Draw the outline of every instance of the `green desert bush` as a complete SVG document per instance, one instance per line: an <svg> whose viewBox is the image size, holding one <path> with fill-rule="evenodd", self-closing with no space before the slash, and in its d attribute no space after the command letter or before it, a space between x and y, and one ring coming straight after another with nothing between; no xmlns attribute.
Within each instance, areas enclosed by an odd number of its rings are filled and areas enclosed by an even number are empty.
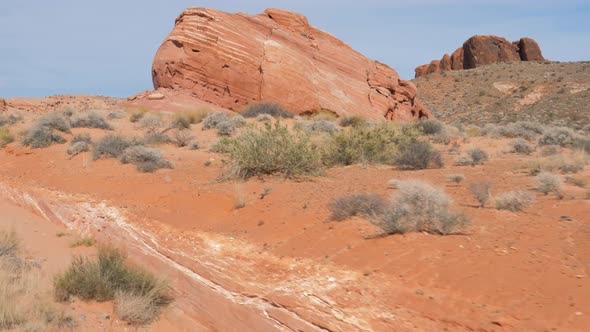
<svg viewBox="0 0 590 332"><path fill-rule="evenodd" d="M414 170L418 169L435 168L441 168L443 164L442 158L440 152L436 151L429 142L423 141L418 141L414 142L405 142L398 145L398 150L394 159L394 164L403 169L410 169Z"/></svg>
<svg viewBox="0 0 590 332"><path fill-rule="evenodd" d="M555 193L559 197L561 197L561 186L563 182L559 176L557 175L546 172L542 172L536 176L536 189L546 195L550 193Z"/></svg>
<svg viewBox="0 0 590 332"><path fill-rule="evenodd" d="M67 301L73 296L83 300L109 301L115 299L119 301L127 296L139 297L148 302L138 309L149 309L149 315L142 315L143 321L134 320L132 315L124 315L120 318L129 319L129 323L147 323L157 318L160 308L170 303L172 299L167 292L168 287L166 282L141 268L125 264L126 254L120 250L112 247L100 246L97 259L91 259L78 256L74 257L69 267L62 273L57 275L54 280L55 299L59 301ZM125 304L117 303L123 307L115 311L125 314Z"/></svg>
<svg viewBox="0 0 590 332"><path fill-rule="evenodd" d="M418 181L411 180L407 181L399 181L395 184L400 191L393 196L391 202L380 216L370 219L373 223L382 228L385 234L390 234L414 232L425 232L443 235L455 233L465 226L468 222L467 218L461 214L455 213L450 210L451 200L443 191L434 187L429 184Z"/></svg>
<svg viewBox="0 0 590 332"><path fill-rule="evenodd" d="M112 126L108 122L102 115L95 111L88 111L74 114L70 119L71 126L74 128L95 128L107 130L113 130Z"/></svg>
<svg viewBox="0 0 590 332"><path fill-rule="evenodd" d="M534 201L534 197L529 193L525 191L511 191L509 192L501 193L495 197L495 205L496 209L514 211L514 212L523 210L530 206Z"/></svg>
<svg viewBox="0 0 590 332"><path fill-rule="evenodd" d="M272 103L259 103L253 104L247 106L245 110L240 114L246 118L254 118L261 114L267 114L272 116L276 118L293 118L294 115L281 107L280 105Z"/></svg>
<svg viewBox="0 0 590 332"><path fill-rule="evenodd" d="M354 194L345 196L339 198L330 203L329 208L331 212L331 220L341 221L354 216L375 217L382 214L386 205L386 201L381 196L373 194Z"/></svg>
<svg viewBox="0 0 590 332"><path fill-rule="evenodd" d="M311 144L308 136L300 132L292 132L286 127L277 122L273 125L266 123L263 128L255 128L246 130L234 138L226 138L219 141L215 150L227 154L230 158L228 175L232 177L247 178L258 175L277 174L282 174L289 177L312 174L317 174L321 167L318 152Z"/></svg>
<svg viewBox="0 0 590 332"><path fill-rule="evenodd" d="M349 165L362 163L377 164L393 164L396 154L398 146L405 143L416 141L421 133L414 127L406 127L393 123L383 123L368 127L353 127L348 130L343 130L336 133L325 143L325 147L322 150L322 158L324 163L329 166L340 165Z"/></svg>
<svg viewBox="0 0 590 332"><path fill-rule="evenodd" d="M14 140L14 136L13 136L8 128L4 126L0 126L0 148L1 148L8 144L13 142Z"/></svg>
<svg viewBox="0 0 590 332"><path fill-rule="evenodd" d="M160 150L139 145L127 147L122 153L119 160L124 164L131 163L135 165L140 172L153 172L159 169L166 168L172 168L172 164L168 161L164 160Z"/></svg>
<svg viewBox="0 0 590 332"><path fill-rule="evenodd" d="M97 142L94 148L93 157L96 160L102 158L119 158L122 154L124 150L131 146L140 145L144 143L136 139L131 139L116 135L108 135L105 136Z"/></svg>
<svg viewBox="0 0 590 332"><path fill-rule="evenodd" d="M517 138L510 143L510 145L512 148L512 152L520 154L531 154L534 150L534 149L526 140L521 138Z"/></svg>

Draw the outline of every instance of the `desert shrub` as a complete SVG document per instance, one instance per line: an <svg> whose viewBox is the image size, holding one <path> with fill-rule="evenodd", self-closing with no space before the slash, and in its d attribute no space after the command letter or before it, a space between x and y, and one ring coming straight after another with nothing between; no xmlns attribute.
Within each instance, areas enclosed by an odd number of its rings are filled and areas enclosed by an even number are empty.
<svg viewBox="0 0 590 332"><path fill-rule="evenodd" d="M566 127L551 127L546 130L539 140L539 144L544 145L552 145L567 146L573 144L574 140L577 136L575 132L571 129Z"/></svg>
<svg viewBox="0 0 590 332"><path fill-rule="evenodd" d="M130 163L136 165L137 169L142 172L152 172L162 168L172 168L172 164L168 161L163 159L162 153L158 149L150 148L139 145L127 147L120 156L120 161L125 164Z"/></svg>
<svg viewBox="0 0 590 332"><path fill-rule="evenodd" d="M83 141L79 141L77 142L72 142L68 148L67 150L67 154L73 156L79 154L83 152L86 152L90 150L90 146L87 142Z"/></svg>
<svg viewBox="0 0 590 332"><path fill-rule="evenodd" d="M304 130L309 132L313 132L333 134L339 130L335 123L327 120L321 119L315 119L311 121L300 119L295 123L294 128L300 130Z"/></svg>
<svg viewBox="0 0 590 332"><path fill-rule="evenodd" d="M386 205L385 201L381 196L373 194L353 194L338 198L330 203L329 208L332 213L330 219L338 221L344 220L353 216L357 216L374 217L378 215L381 215Z"/></svg>
<svg viewBox="0 0 590 332"><path fill-rule="evenodd" d="M172 132L172 139L177 146L179 147L183 147L187 145L194 137L191 131L187 129L177 129Z"/></svg>
<svg viewBox="0 0 590 332"><path fill-rule="evenodd" d="M517 138L510 143L511 148L512 146L512 151L515 153L523 154L527 154L527 155L533 152L534 148L525 140L521 138Z"/></svg>
<svg viewBox="0 0 590 332"><path fill-rule="evenodd" d="M173 118L170 127L178 129L190 129L191 124L196 124L202 122L207 115L209 111L204 110L200 111L190 112L188 111L184 112L176 113Z"/></svg>
<svg viewBox="0 0 590 332"><path fill-rule="evenodd" d="M228 115L222 112L212 112L207 114L207 115L203 120L203 124L202 129L204 130L213 129L217 129L217 126L221 123L226 123L230 122Z"/></svg>
<svg viewBox="0 0 590 332"><path fill-rule="evenodd" d="M566 176L565 180L566 183L571 184L577 186L581 188L585 188L587 183L586 182L584 179L580 178L575 178L571 176Z"/></svg>
<svg viewBox="0 0 590 332"><path fill-rule="evenodd" d="M11 255L15 255L18 251L19 247L19 240L15 231L8 232L1 230L0 233L0 257Z"/></svg>
<svg viewBox="0 0 590 332"><path fill-rule="evenodd" d="M242 116L240 115L236 115L230 118L231 122L236 128L240 128L244 127L247 123L246 119Z"/></svg>
<svg viewBox="0 0 590 332"><path fill-rule="evenodd" d="M17 116L10 114L12 115L4 116L0 116L0 127L4 126L8 126L16 124L17 122L22 120L22 118L21 116Z"/></svg>
<svg viewBox="0 0 590 332"><path fill-rule="evenodd" d="M164 123L163 119L159 116L155 114L148 113L141 117L138 121L139 126L145 130L146 130L146 133L151 134L160 132L163 127L164 127Z"/></svg>
<svg viewBox="0 0 590 332"><path fill-rule="evenodd" d="M433 119L421 119L415 123L418 128L426 135L434 135L439 133L444 130L444 124L437 120Z"/></svg>
<svg viewBox="0 0 590 332"><path fill-rule="evenodd" d="M547 194L552 192L561 197L560 189L563 182L559 176L546 172L542 172L536 176L536 186L537 190L547 195Z"/></svg>
<svg viewBox="0 0 590 332"><path fill-rule="evenodd" d="M268 174L283 174L288 177L311 174L316 174L320 168L319 156L316 150L311 145L308 136L300 132L290 132L287 127L276 123L272 125L267 123L263 128L248 129L238 136L221 140L216 144L219 151L226 154L230 157L229 170L229 176L244 178L248 178L252 176Z"/></svg>
<svg viewBox="0 0 590 332"><path fill-rule="evenodd" d="M65 138L58 134L51 128L43 125L36 124L24 133L23 142L22 140L23 145L32 147L33 148L42 148L47 147L55 143L62 144L66 142Z"/></svg>
<svg viewBox="0 0 590 332"><path fill-rule="evenodd" d="M490 188L490 184L487 182L474 182L470 184L470 190L473 195L480 205L481 208L485 207L486 202L488 201L491 195Z"/></svg>
<svg viewBox="0 0 590 332"><path fill-rule="evenodd" d="M471 165L471 166L483 164L484 162L488 160L488 156L486 152L477 147L467 149L465 156L461 156L456 159L456 164L463 166Z"/></svg>
<svg viewBox="0 0 590 332"><path fill-rule="evenodd" d="M432 141L436 143L447 145L451 143L453 136L452 132L451 134L451 129L447 126L443 126L443 128L439 131L431 136L432 137Z"/></svg>
<svg viewBox="0 0 590 332"><path fill-rule="evenodd" d="M230 120L222 122L221 122L216 125L217 130L217 134L220 136L230 136L236 129L236 127L234 123Z"/></svg>
<svg viewBox="0 0 590 332"><path fill-rule="evenodd" d="M135 123L139 121L143 116L147 114L148 110L144 108L140 108L134 111L133 112L130 117L130 122Z"/></svg>
<svg viewBox="0 0 590 332"><path fill-rule="evenodd" d="M338 165L350 165L360 163L374 163L393 164L397 150L398 145L409 142L414 142L420 134L419 131L412 127L404 127L394 123L385 123L368 127L354 127L349 130L345 130L335 133L325 145L325 147L322 151L322 158L324 163L329 166Z"/></svg>
<svg viewBox="0 0 590 332"><path fill-rule="evenodd" d="M552 145L548 145L542 147L540 152L541 156L550 156L555 155L561 153L561 148L560 146Z"/></svg>
<svg viewBox="0 0 590 332"><path fill-rule="evenodd" d="M127 111L120 109L115 110L111 111L107 114L107 118L110 119L119 119L123 118L127 115Z"/></svg>
<svg viewBox="0 0 590 332"><path fill-rule="evenodd" d="M133 325L143 325L148 324L156 320L159 316L162 304L159 298L160 289L157 289L153 291L141 294L120 290L115 294L114 303L114 311L121 319Z"/></svg>
<svg viewBox="0 0 590 332"><path fill-rule="evenodd" d="M573 163L565 163L565 164L559 167L559 170L564 173L576 173L582 170L583 170L584 166L585 165Z"/></svg>
<svg viewBox="0 0 590 332"><path fill-rule="evenodd" d="M92 141L91 137L89 133L82 133L74 135L71 141L71 143L84 142L85 142L91 145Z"/></svg>
<svg viewBox="0 0 590 332"><path fill-rule="evenodd" d="M108 301L114 299L121 292L145 297L150 300L150 304L159 308L170 303L172 299L167 293L167 283L139 267L130 266L125 264L126 255L121 250L110 247L100 246L97 259L93 260L79 256L74 257L69 267L62 273L57 275L54 280L55 298L59 301L67 301L72 295L84 300ZM159 311L155 311L153 318L156 318Z"/></svg>
<svg viewBox="0 0 590 332"><path fill-rule="evenodd" d="M458 184L465 180L465 176L462 174L451 174L447 175L447 180L454 182Z"/></svg>
<svg viewBox="0 0 590 332"><path fill-rule="evenodd" d="M71 117L70 122L72 127L77 128L83 127L86 128L95 128L107 130L112 130L112 127L102 115L95 111L89 111L87 112L77 113Z"/></svg>
<svg viewBox="0 0 590 332"><path fill-rule="evenodd" d="M467 219L462 215L450 211L451 200L443 191L423 182L410 180L412 181L398 181L396 185L399 190L385 210L382 215L370 220L381 228L387 234L414 232L425 232L442 235L451 234L459 230L468 223Z"/></svg>
<svg viewBox="0 0 590 332"><path fill-rule="evenodd" d="M393 163L404 169L425 169L429 167L436 168L441 168L443 165L442 158L440 152L436 151L429 142L421 141L414 142L407 142L403 143L398 146L398 150Z"/></svg>
<svg viewBox="0 0 590 332"><path fill-rule="evenodd" d="M590 138L579 137L575 139L573 145L575 149L581 150L585 152L586 153L590 154Z"/></svg>
<svg viewBox="0 0 590 332"><path fill-rule="evenodd" d="M483 136L517 138L532 139L544 133L546 129L542 124L534 122L518 121L520 122L511 123L506 125L502 125L486 124L479 133Z"/></svg>
<svg viewBox="0 0 590 332"><path fill-rule="evenodd" d="M71 133L70 127L71 129L70 124L68 120L62 115L58 113L49 113L39 118L36 122L36 127L44 127L56 130L65 133Z"/></svg>
<svg viewBox="0 0 590 332"><path fill-rule="evenodd" d="M4 126L0 126L0 148L1 148L10 143L14 141L14 136L13 136L8 128Z"/></svg>
<svg viewBox="0 0 590 332"><path fill-rule="evenodd" d="M156 145L167 144L173 142L173 141L168 135L163 132L155 131L157 132L146 132L142 139L143 143L147 145Z"/></svg>
<svg viewBox="0 0 590 332"><path fill-rule="evenodd" d="M200 144L198 142L194 141L188 144L188 148L191 150L196 150L200 148Z"/></svg>
<svg viewBox="0 0 590 332"><path fill-rule="evenodd" d="M115 135L107 135L97 142L94 148L93 157L94 159L107 158L119 158L122 154L124 150L131 146L144 144L142 142L136 139L130 139Z"/></svg>
<svg viewBox="0 0 590 332"><path fill-rule="evenodd" d="M258 114L260 115L256 116L256 120L259 122L270 122L274 119L273 116L272 116L268 114Z"/></svg>
<svg viewBox="0 0 590 332"><path fill-rule="evenodd" d="M534 201L534 197L529 193L525 191L513 191L500 194L495 197L495 205L496 209L503 210L516 211L520 211L530 206Z"/></svg>
<svg viewBox="0 0 590 332"><path fill-rule="evenodd" d="M294 115L281 107L280 105L272 103L259 103L253 104L247 106L245 110L240 114L246 118L254 118L261 114L267 114L272 116L276 118L293 118Z"/></svg>
<svg viewBox="0 0 590 332"><path fill-rule="evenodd" d="M362 127L366 125L367 123L366 119L360 116L348 116L341 118L339 121L339 125L342 127Z"/></svg>

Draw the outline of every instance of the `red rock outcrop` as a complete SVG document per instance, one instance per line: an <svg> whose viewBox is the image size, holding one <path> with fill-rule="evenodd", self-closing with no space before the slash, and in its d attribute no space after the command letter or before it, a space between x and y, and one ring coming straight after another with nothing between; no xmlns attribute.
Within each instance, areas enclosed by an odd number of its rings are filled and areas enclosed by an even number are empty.
<svg viewBox="0 0 590 332"><path fill-rule="evenodd" d="M5 99L1 98L0 99L0 112L8 111L7 110L7 104Z"/></svg>
<svg viewBox="0 0 590 332"><path fill-rule="evenodd" d="M419 77L427 74L454 70L469 69L500 62L525 61L544 61L540 48L536 41L530 38L522 38L518 41L512 43L501 37L489 35L477 35L468 39L461 48L457 49L451 56L445 54L441 60L434 60L430 64L418 66L415 70L415 77Z"/></svg>
<svg viewBox="0 0 590 332"><path fill-rule="evenodd" d="M294 113L306 113L324 109L343 115L360 115L370 119L409 120L431 116L416 98L416 89L412 83L400 79L396 71L384 64L370 60L333 36L310 25L305 16L281 9L267 9L264 13L253 16L241 13L233 14L207 8L188 8L177 18L174 29L161 45L154 58L152 72L155 89L163 88L183 91L203 100L237 111L243 109L244 105L263 101L278 103Z"/></svg>

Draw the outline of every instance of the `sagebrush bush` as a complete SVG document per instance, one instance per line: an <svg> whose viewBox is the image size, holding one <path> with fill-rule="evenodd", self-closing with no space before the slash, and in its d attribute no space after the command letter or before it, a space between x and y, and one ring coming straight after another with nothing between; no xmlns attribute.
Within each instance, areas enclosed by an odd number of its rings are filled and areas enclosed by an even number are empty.
<svg viewBox="0 0 590 332"><path fill-rule="evenodd" d="M457 165L465 166L469 165L473 166L482 164L488 160L488 156L486 152L477 147L467 149L465 156L461 156L455 160Z"/></svg>
<svg viewBox="0 0 590 332"><path fill-rule="evenodd" d="M230 120L229 120L218 123L216 126L218 136L230 136L234 131L235 133L236 128L235 124Z"/></svg>
<svg viewBox="0 0 590 332"><path fill-rule="evenodd" d="M247 106L245 110L240 114L246 118L254 118L261 114L267 114L272 116L276 118L293 118L294 115L281 107L280 105L272 103L259 103L253 104Z"/></svg>
<svg viewBox="0 0 590 332"><path fill-rule="evenodd" d="M142 172L152 172L164 168L172 168L172 164L168 161L164 160L160 150L139 145L127 147L120 156L120 161L125 164L130 163L136 165L137 169Z"/></svg>
<svg viewBox="0 0 590 332"><path fill-rule="evenodd" d="M338 198L330 203L329 208L332 213L330 219L338 221L344 220L353 216L375 217L382 214L386 205L386 201L381 196L373 194L353 194Z"/></svg>
<svg viewBox="0 0 590 332"><path fill-rule="evenodd" d="M342 117L339 121L339 125L342 127L361 127L366 126L367 122L367 120L360 116L345 116L347 117Z"/></svg>
<svg viewBox="0 0 590 332"><path fill-rule="evenodd" d="M557 175L546 172L542 172L536 176L536 189L546 195L550 193L554 193L561 198L561 193L560 189L563 182L559 176Z"/></svg>
<svg viewBox="0 0 590 332"><path fill-rule="evenodd" d="M174 116L171 122L170 127L175 128L180 130L183 129L190 129L191 125L199 123L206 117L209 112L206 110L202 110L200 111L188 111L177 113Z"/></svg>
<svg viewBox="0 0 590 332"><path fill-rule="evenodd" d="M399 144L397 152L394 159L394 164L403 169L425 169L430 167L433 168L441 168L443 164L441 153L434 149L430 143L425 141L417 141L415 142L406 142Z"/></svg>
<svg viewBox="0 0 590 332"><path fill-rule="evenodd" d="M82 133L74 135L71 141L71 143L84 142L85 142L91 145L92 141L91 137L89 133Z"/></svg>
<svg viewBox="0 0 590 332"><path fill-rule="evenodd" d="M149 299L150 304L159 308L168 304L173 300L167 293L167 283L161 279L138 267L130 266L125 264L126 254L120 250L112 247L100 246L97 259L93 260L79 256L74 257L69 267L62 273L57 275L54 280L55 299L59 301L67 301L72 296L85 300L107 301L115 299L116 295L122 292ZM152 312L155 320L159 311Z"/></svg>
<svg viewBox="0 0 590 332"><path fill-rule="evenodd" d="M141 145L144 143L136 139L129 139L121 136L113 135L107 135L97 142L94 148L93 157L94 159L107 158L119 158L125 149L131 146L137 145Z"/></svg>
<svg viewBox="0 0 590 332"><path fill-rule="evenodd" d="M544 145L551 145L568 146L574 143L575 138L578 137L575 132L571 129L566 127L551 127L546 130L539 140L539 144Z"/></svg>
<svg viewBox="0 0 590 332"><path fill-rule="evenodd" d="M71 128L69 121L62 115L58 113L50 113L40 117L36 122L36 127L45 127L59 131L65 133L71 133L70 127Z"/></svg>
<svg viewBox="0 0 590 332"><path fill-rule="evenodd" d="M4 126L0 126L0 148L1 148L8 144L13 142L14 140L14 136L13 136L8 128Z"/></svg>
<svg viewBox="0 0 590 332"><path fill-rule="evenodd" d="M575 139L573 145L575 149L581 150L585 152L586 153L590 154L590 138L580 137L579 137Z"/></svg>
<svg viewBox="0 0 590 332"><path fill-rule="evenodd" d="M202 120L203 124L202 129L204 130L213 129L217 129L218 125L222 123L230 123L229 117L225 113L221 112L212 112L207 114L207 116Z"/></svg>
<svg viewBox="0 0 590 332"><path fill-rule="evenodd" d="M452 182L454 182L458 184L465 180L465 176L462 174L449 174L448 176L447 174L447 179Z"/></svg>
<svg viewBox="0 0 590 332"><path fill-rule="evenodd" d="M191 150L196 150L200 148L200 144L198 142L194 141L189 143L188 148Z"/></svg>
<svg viewBox="0 0 590 332"><path fill-rule="evenodd" d="M519 122L512 123L505 125L497 125L488 123L480 131L480 135L485 136L495 137L522 138L529 140L533 139L541 135L547 130L542 124L534 122L519 121Z"/></svg>
<svg viewBox="0 0 590 332"><path fill-rule="evenodd" d="M67 154L70 155L74 156L83 152L86 152L90 150L90 144L84 141L73 142L73 140L67 150Z"/></svg>
<svg viewBox="0 0 590 332"><path fill-rule="evenodd" d="M383 229L386 234L390 234L414 232L425 232L443 235L455 233L465 226L468 222L467 218L460 214L455 213L450 210L451 201L447 195L443 191L423 182L410 180L411 181L398 181L396 185L399 190L399 192L393 196L392 200L383 213L383 214L376 218L372 218L371 221Z"/></svg>
<svg viewBox="0 0 590 332"><path fill-rule="evenodd" d="M134 110L130 117L130 122L135 123L139 121L143 116L147 114L148 110L144 108L141 108Z"/></svg>
<svg viewBox="0 0 590 332"><path fill-rule="evenodd" d="M309 121L303 119L299 119L294 126L295 129L304 130L310 132L315 132L333 134L339 130L335 123L327 120L321 119L316 119Z"/></svg>
<svg viewBox="0 0 590 332"><path fill-rule="evenodd" d="M51 127L35 124L24 133L22 144L26 146L29 146L33 148L44 148L49 146L55 143L62 144L66 142L65 138L55 132Z"/></svg>
<svg viewBox="0 0 590 332"><path fill-rule="evenodd" d="M156 131L154 132L146 132L142 139L143 143L143 144L150 145L156 145L167 144L173 142L173 141L168 135L163 132Z"/></svg>
<svg viewBox="0 0 590 332"><path fill-rule="evenodd" d="M363 163L370 163L393 164L398 146L404 143L416 141L420 133L415 127L404 127L394 123L384 123L369 127L353 127L348 130L343 130L336 133L326 142L322 152L322 158L324 163L329 166L338 165L349 165Z"/></svg>
<svg viewBox="0 0 590 332"><path fill-rule="evenodd" d="M243 116L239 115L234 115L234 116L230 118L231 122L236 128L240 128L244 127L247 123L246 119Z"/></svg>
<svg viewBox="0 0 590 332"><path fill-rule="evenodd" d="M260 115L256 116L256 120L259 122L270 122L275 118L271 115L267 114L258 114Z"/></svg>
<svg viewBox="0 0 590 332"><path fill-rule="evenodd" d="M527 154L527 155L533 152L535 150L534 149L526 140L521 138L517 138L510 143L510 145L512 148L512 152L522 154Z"/></svg>
<svg viewBox="0 0 590 332"><path fill-rule="evenodd" d="M119 119L123 118L127 115L127 111L126 111L122 109L118 109L116 110L110 111L107 116L108 119Z"/></svg>
<svg viewBox="0 0 590 332"><path fill-rule="evenodd" d="M160 290L156 290L143 294L139 294L127 291L120 290L115 294L114 303L114 310L118 317L127 322L133 325L143 325L151 323L157 319L159 315L162 306L159 302L158 298Z"/></svg>
<svg viewBox="0 0 590 332"><path fill-rule="evenodd" d="M483 208L491 196L490 185L488 182L474 182L470 184L470 190L474 197L478 202L480 207Z"/></svg>
<svg viewBox="0 0 590 332"><path fill-rule="evenodd" d="M143 115L138 121L139 126L146 131L147 134L152 134L160 132L164 126L164 120L158 115L150 113Z"/></svg>
<svg viewBox="0 0 590 332"><path fill-rule="evenodd" d="M187 129L177 129L172 132L172 139L174 142L178 147L183 147L187 145L194 137L191 131Z"/></svg>
<svg viewBox="0 0 590 332"><path fill-rule="evenodd" d="M22 120L22 116L16 116L12 114L11 114L7 116L0 116L0 127L4 126L8 126L16 124L17 122Z"/></svg>
<svg viewBox="0 0 590 332"><path fill-rule="evenodd" d="M288 177L312 174L317 174L321 168L318 151L310 144L308 135L298 132L292 132L286 127L277 122L273 125L267 123L263 128L249 129L234 138L227 138L217 143L217 150L228 155L231 159L229 163L229 176L241 178L247 178L258 175L275 174L282 174Z"/></svg>
<svg viewBox="0 0 590 332"><path fill-rule="evenodd" d="M112 127L102 115L95 111L88 111L86 112L76 113L71 117L70 121L72 128L95 128L107 130L112 130Z"/></svg>
<svg viewBox="0 0 590 332"><path fill-rule="evenodd" d="M435 119L421 119L415 123L418 128L426 135L434 135L439 133L444 130L444 124L441 122Z"/></svg>
<svg viewBox="0 0 590 332"><path fill-rule="evenodd" d="M529 193L525 191L512 191L499 194L495 198L495 205L496 209L503 210L515 211L520 211L530 206L534 201L534 197Z"/></svg>

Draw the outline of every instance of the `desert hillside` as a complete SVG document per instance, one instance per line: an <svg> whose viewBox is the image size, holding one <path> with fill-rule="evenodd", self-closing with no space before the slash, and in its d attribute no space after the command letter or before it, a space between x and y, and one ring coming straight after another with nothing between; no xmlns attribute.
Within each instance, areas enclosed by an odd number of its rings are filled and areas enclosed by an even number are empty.
<svg viewBox="0 0 590 332"><path fill-rule="evenodd" d="M487 123L506 123L523 120L580 128L590 123L590 62L559 63L555 62L514 62L488 65L473 69L452 71L431 74L417 78L412 81L418 88L418 97L435 116L442 121L457 124L473 124L482 126Z"/></svg>

